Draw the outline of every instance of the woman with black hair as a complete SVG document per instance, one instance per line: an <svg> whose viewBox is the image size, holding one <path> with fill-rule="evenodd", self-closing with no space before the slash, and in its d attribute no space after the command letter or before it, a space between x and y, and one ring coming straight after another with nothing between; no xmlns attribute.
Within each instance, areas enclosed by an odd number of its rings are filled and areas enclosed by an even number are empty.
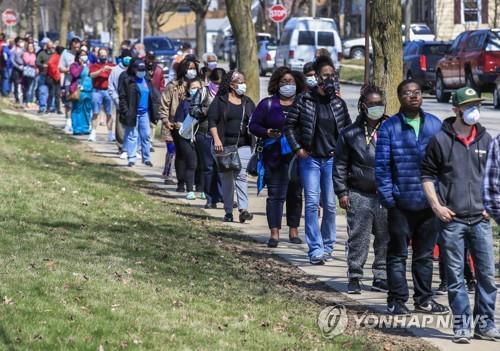
<svg viewBox="0 0 500 351"><path fill-rule="evenodd" d="M166 88L162 95L160 110L160 117L162 121L161 135L164 141L168 144L173 142L177 153L179 137L178 130L174 121L176 112L179 105L186 96L186 89L187 81L197 78L199 75L199 69L198 62L195 56L191 55L187 55L177 66L176 79L168 83ZM177 192L185 192L185 180L180 177L179 172L176 171L177 181ZM180 168L184 167L181 163L180 157L175 157L175 166L176 170ZM170 183L170 179L165 179L166 184ZM167 156L166 160L170 159Z"/></svg>
<svg viewBox="0 0 500 351"><path fill-rule="evenodd" d="M79 98L72 101L71 115L73 135L90 134L92 114L92 88L93 90L92 80L89 74L88 59L87 51L78 51L75 56L75 61L69 66L69 72L71 76L71 83L69 87L69 95L73 94L78 88L80 91Z"/></svg>
<svg viewBox="0 0 500 351"><path fill-rule="evenodd" d="M266 201L266 214L271 236L268 242L268 247L277 247L283 214L283 206L286 199L286 210L287 224L289 228L289 239L291 243L298 244L303 243L298 236L298 230L302 209L302 188L299 179L289 180L289 166L293 155L290 149L286 150L284 143L288 144L283 133L285 122L298 94L302 92L304 83L302 74L292 71L287 67L279 67L273 73L269 81L268 90L270 97L265 98L259 103L250 120L249 129L252 134L262 139L262 154L265 171L264 181L268 189L268 197Z"/></svg>
<svg viewBox="0 0 500 351"><path fill-rule="evenodd" d="M303 67L303 73L305 77L305 91L309 91L315 88L317 85L316 73L314 69L314 65L313 62L307 62Z"/></svg>
<svg viewBox="0 0 500 351"><path fill-rule="evenodd" d="M194 118L198 120L198 129L195 136L196 140L196 148L198 156L198 162L201 166L203 190L207 200L205 208L216 208L216 204L222 201L222 186L215 162L213 151L213 138L209 131L207 114L209 107L217 94L220 85L225 74L225 70L221 68L214 68L210 73L209 78L209 84L201 89L199 89L192 99L190 106L190 115Z"/></svg>
<svg viewBox="0 0 500 351"><path fill-rule="evenodd" d="M311 264L324 264L325 260L331 260L336 236L335 218L336 214L332 174L337 141L340 131L351 123L346 104L341 98L336 95L335 82L335 71L333 63L329 57L318 57L314 64L318 85L316 89L300 95L290 112L285 124L285 133L289 143L299 159L299 172L304 187L305 203L305 231L309 250L308 254ZM321 195L324 212L321 227L319 226L318 210Z"/></svg>
<svg viewBox="0 0 500 351"><path fill-rule="evenodd" d="M386 258L387 248L389 238L387 216L387 210L382 207L377 195L377 190L375 176L375 150L378 129L386 118L384 94L378 86L368 85L361 88L361 95L358 102L359 115L354 123L343 130L337 143L334 173L334 188L341 208L345 209L347 213L348 233L347 251L348 275L348 293L353 294L361 293L360 281L363 276L363 268L366 262L370 245L370 236L374 235L373 247L375 255L372 266L373 276L372 290L387 292Z"/></svg>
<svg viewBox="0 0 500 351"><path fill-rule="evenodd" d="M225 75L214 100L208 110L208 126L214 140L215 153L222 154L225 148L237 147L239 158L241 162L241 170L229 171L221 173L223 199L225 212L224 221L233 222L233 207L234 191L236 187L240 223L253 219L253 215L248 210L248 189L246 168L251 155L252 138L248 131L248 125L249 119L255 108L253 101L245 95L246 89L245 76L240 71L231 71Z"/></svg>

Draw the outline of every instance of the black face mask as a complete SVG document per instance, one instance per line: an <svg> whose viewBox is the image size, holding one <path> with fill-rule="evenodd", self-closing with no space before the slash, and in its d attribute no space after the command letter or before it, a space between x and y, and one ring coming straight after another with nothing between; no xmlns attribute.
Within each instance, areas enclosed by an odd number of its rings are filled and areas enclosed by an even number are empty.
<svg viewBox="0 0 500 351"><path fill-rule="evenodd" d="M333 79L332 78L328 78L325 80L323 80L321 88L325 91L326 94L331 96L332 95L335 93L335 83Z"/></svg>
<svg viewBox="0 0 500 351"><path fill-rule="evenodd" d="M107 58L99 58L99 62L102 63L106 63L107 62Z"/></svg>
<svg viewBox="0 0 500 351"><path fill-rule="evenodd" d="M146 67L148 70L153 70L154 66L154 63L148 63L147 62Z"/></svg>

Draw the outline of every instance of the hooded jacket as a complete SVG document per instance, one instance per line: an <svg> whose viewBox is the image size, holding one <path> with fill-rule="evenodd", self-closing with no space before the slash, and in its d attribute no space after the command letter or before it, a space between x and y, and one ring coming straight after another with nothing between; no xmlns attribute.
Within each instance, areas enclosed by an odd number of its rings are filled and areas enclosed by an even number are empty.
<svg viewBox="0 0 500 351"><path fill-rule="evenodd" d="M484 208L482 198L482 185L488 148L492 138L480 124L475 124L477 133L475 138L468 147L458 139L452 125L455 121L455 116L444 120L442 130L429 143L422 164L422 180L438 180L438 196L441 204L449 208L456 214L455 220L467 223L472 223L481 219Z"/></svg>

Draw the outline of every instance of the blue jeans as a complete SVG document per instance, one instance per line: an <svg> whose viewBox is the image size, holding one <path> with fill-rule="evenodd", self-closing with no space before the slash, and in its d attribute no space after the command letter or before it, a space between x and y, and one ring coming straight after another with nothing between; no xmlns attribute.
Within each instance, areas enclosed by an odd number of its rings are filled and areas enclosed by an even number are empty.
<svg viewBox="0 0 500 351"><path fill-rule="evenodd" d="M10 78L12 72L12 68L5 67L2 72L2 94L3 96L7 96L9 95L11 91L11 87Z"/></svg>
<svg viewBox="0 0 500 351"><path fill-rule="evenodd" d="M29 77L24 77L23 80L23 102L26 103L31 103L34 101L34 97L35 83L35 78Z"/></svg>
<svg viewBox="0 0 500 351"><path fill-rule="evenodd" d="M150 122L148 112L142 114L138 114L137 117L136 126L132 127L126 127L124 135L124 149L127 153L128 157L128 162L135 163L138 143L138 137L141 144L143 162L150 161L150 143L149 138L150 132L150 128L149 124Z"/></svg>
<svg viewBox="0 0 500 351"><path fill-rule="evenodd" d="M251 147L249 146L238 147L238 155L239 155L242 167L240 171L220 172L222 187L222 191L225 213L228 214L232 214L233 212L234 193L236 189L238 208L240 210L248 210L248 186L246 169L251 156Z"/></svg>
<svg viewBox="0 0 500 351"><path fill-rule="evenodd" d="M305 207L305 229L306 239L309 249L308 253L309 257L319 257L333 252L333 246L336 240L336 206L332 175L334 162L334 158L320 158L310 156L299 161L299 171L302 183L304 187ZM320 201L320 195L322 199L323 209L323 219L320 227L319 223L318 212Z"/></svg>
<svg viewBox="0 0 500 351"><path fill-rule="evenodd" d="M41 74L36 78L38 79L37 83L38 89L38 95L39 109L40 111L44 111L48 109L47 104L48 97L49 93L48 86L46 80L47 78L45 74Z"/></svg>
<svg viewBox="0 0 500 351"><path fill-rule="evenodd" d="M215 204L222 201L222 187L216 164L215 158L213 152L213 137L208 133L204 133L198 132L196 135L196 146L198 154L198 162L201 163L204 181L203 180L204 190L207 200L207 204Z"/></svg>
<svg viewBox="0 0 500 351"><path fill-rule="evenodd" d="M443 223L440 234L440 240L443 244L445 260L447 264L448 294L449 305L455 318L454 330L465 329L470 330L472 326L471 318L479 318L475 328L484 331L495 327L495 305L497 289L495 283L494 271L495 267L493 248L492 228L489 221L484 220L476 224L470 225L457 222ZM471 316L471 312L468 295L464 282L464 247L466 243L474 261L477 282L475 294L475 306Z"/></svg>

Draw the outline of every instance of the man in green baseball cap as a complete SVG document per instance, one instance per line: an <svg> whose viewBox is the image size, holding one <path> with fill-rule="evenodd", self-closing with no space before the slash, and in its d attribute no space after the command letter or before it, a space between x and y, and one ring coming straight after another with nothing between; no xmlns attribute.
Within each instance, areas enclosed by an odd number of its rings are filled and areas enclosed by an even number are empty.
<svg viewBox="0 0 500 351"><path fill-rule="evenodd" d="M488 148L492 138L484 127L479 124L481 99L475 90L466 86L456 91L453 96L453 110L456 114L443 122L442 131L434 136L429 143L423 160L421 173L424 190L432 209L440 222L440 248L443 255L446 272L449 305L455 318L453 327L454 333L453 341L457 343L469 343L473 334L477 338L494 341L500 340L500 333L496 328L494 316L497 290L495 284L492 228L482 200L482 185ZM466 245L469 249L474 262L477 281L475 301L475 307L471 309L467 292L464 282L464 262ZM480 318L481 322L473 325L472 318Z"/></svg>

